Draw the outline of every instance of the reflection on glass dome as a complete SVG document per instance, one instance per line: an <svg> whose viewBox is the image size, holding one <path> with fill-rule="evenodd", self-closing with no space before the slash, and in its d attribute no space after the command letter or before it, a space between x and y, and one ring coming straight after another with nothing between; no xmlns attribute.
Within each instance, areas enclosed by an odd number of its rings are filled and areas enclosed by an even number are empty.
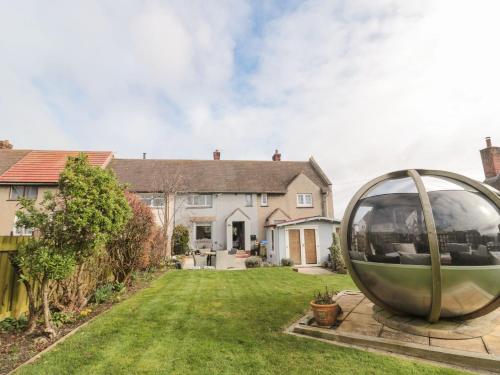
<svg viewBox="0 0 500 375"><path fill-rule="evenodd" d="M403 171L394 173L374 185L370 183L357 202L352 202L344 218L343 229L344 253L354 280L363 291L368 291L376 300L381 301L394 310L427 317L434 303L439 302L439 312L442 317L462 316L484 309L500 297L500 210L498 197L480 184L464 177L445 172L425 172L420 175L415 171ZM443 295L438 302L432 292L436 287L435 272L441 275L438 287Z"/></svg>
<svg viewBox="0 0 500 375"><path fill-rule="evenodd" d="M424 265L431 265L429 246L422 206L414 181L408 177L382 181L369 190L359 201L352 221L350 251L350 255L353 260L386 263ZM497 251L500 251L500 210L494 204L475 189L460 182L441 177L423 176L422 179L430 200L434 220L438 235L441 264L463 266L500 264Z"/></svg>

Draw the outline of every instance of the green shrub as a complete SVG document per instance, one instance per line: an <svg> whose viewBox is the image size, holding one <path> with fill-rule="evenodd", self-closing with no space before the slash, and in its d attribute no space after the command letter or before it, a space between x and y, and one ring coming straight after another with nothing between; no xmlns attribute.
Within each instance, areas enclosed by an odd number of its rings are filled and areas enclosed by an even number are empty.
<svg viewBox="0 0 500 375"><path fill-rule="evenodd" d="M93 301L97 304L100 304L108 301L113 296L114 290L114 283L109 283L101 286L97 288L95 292L93 297Z"/></svg>
<svg viewBox="0 0 500 375"><path fill-rule="evenodd" d="M54 326L59 327L65 324L74 322L76 319L74 313L66 312L57 312L57 311L52 313L52 322Z"/></svg>
<svg viewBox="0 0 500 375"><path fill-rule="evenodd" d="M262 263L262 259L261 258L256 256L254 256L247 258L245 261L246 268L257 268L261 267Z"/></svg>
<svg viewBox="0 0 500 375"><path fill-rule="evenodd" d="M343 259L340 245L340 241L337 234L333 232L332 237L332 244L329 248L331 257L332 267L333 270L339 273L344 274L346 273L345 264Z"/></svg>
<svg viewBox="0 0 500 375"><path fill-rule="evenodd" d="M189 251L189 230L186 226L182 225L176 225L173 230L172 237L173 250L175 255L183 255Z"/></svg>
<svg viewBox="0 0 500 375"><path fill-rule="evenodd" d="M331 293L326 286L325 287L325 292L323 293L322 294L319 290L314 296L314 300L313 300L315 304L323 305L334 304L336 301L336 297L339 292L335 290L334 289Z"/></svg>
<svg viewBox="0 0 500 375"><path fill-rule="evenodd" d="M0 331L8 331L6 332L20 331L25 329L27 325L28 321L26 317L25 316L21 316L18 320L12 317L9 317L1 321L0 322Z"/></svg>
<svg viewBox="0 0 500 375"><path fill-rule="evenodd" d="M293 260L292 260L289 258L284 258L282 259L281 260L281 266L285 266L283 267L289 266L293 266L294 264Z"/></svg>

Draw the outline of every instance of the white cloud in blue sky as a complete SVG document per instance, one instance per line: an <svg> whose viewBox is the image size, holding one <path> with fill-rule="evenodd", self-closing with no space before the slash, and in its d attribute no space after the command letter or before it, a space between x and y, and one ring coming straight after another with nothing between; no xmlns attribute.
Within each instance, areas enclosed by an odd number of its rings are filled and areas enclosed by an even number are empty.
<svg viewBox="0 0 500 375"><path fill-rule="evenodd" d="M313 154L334 182L335 204L339 216L356 188L370 178L389 171L411 167L448 169L479 179L483 178L478 149L482 148L485 135L500 145L500 108L498 100L500 85L500 54L498 47L500 4L496 1L248 1L77 1L0 1L0 138L10 139L17 148L110 149L119 157L140 157L143 151L156 158L209 158L213 149L220 148L224 159L269 159L277 147L287 160L304 160Z"/></svg>

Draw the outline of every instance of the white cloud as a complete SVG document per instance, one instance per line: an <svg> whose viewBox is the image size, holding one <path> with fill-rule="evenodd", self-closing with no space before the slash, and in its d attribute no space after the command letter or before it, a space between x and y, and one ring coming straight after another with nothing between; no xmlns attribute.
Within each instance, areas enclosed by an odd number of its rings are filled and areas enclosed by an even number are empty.
<svg viewBox="0 0 500 375"><path fill-rule="evenodd" d="M267 4L256 15L254 2L222 2L146 1L105 2L88 0L77 3L4 2L0 7L0 138L10 138L17 147L111 149L119 156L139 156L143 151L154 157L208 158L214 148L221 148L223 158L269 159L277 146L286 159L304 159L313 154L334 182L335 206L339 215L356 188L368 179L392 170L414 167L450 169L479 179L483 178L478 150L483 147L483 137L489 135L500 144L500 111L498 104L500 53L496 47L500 26L496 19L500 6L496 1L435 1L419 2L395 1L305 2L285 11ZM250 57L257 65L249 70L243 66Z"/></svg>

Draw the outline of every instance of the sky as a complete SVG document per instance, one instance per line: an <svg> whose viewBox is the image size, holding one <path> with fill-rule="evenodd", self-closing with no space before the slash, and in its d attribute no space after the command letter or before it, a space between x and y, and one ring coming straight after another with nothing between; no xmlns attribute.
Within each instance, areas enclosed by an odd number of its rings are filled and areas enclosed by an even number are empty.
<svg viewBox="0 0 500 375"><path fill-rule="evenodd" d="M282 153L283 160L306 160L313 155L333 183L335 214L340 219L351 196L364 182L390 171L411 168L445 169L479 179L485 179L478 150L485 147L484 137L489 136L500 146L500 47L499 1L388 1L384 0L320 1L193 1L119 0L44 1L0 0L0 139L9 139L16 148L100 150L114 151L116 157L142 157L143 151L151 158L209 159L215 149L221 150L221 159L270 160L276 148Z"/></svg>

